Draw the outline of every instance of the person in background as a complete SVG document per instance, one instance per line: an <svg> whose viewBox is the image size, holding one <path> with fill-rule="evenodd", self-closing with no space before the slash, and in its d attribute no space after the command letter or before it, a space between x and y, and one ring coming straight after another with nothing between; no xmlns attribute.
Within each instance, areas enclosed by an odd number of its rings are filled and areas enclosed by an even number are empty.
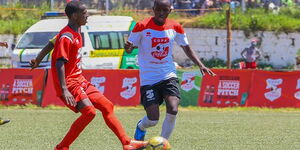
<svg viewBox="0 0 300 150"><path fill-rule="evenodd" d="M241 53L241 56L245 59L246 65L245 64L245 69L256 69L257 65L256 61L260 58L261 55L258 49L257 48L257 42L259 42L255 39L251 41L251 44L249 48L245 48Z"/></svg>

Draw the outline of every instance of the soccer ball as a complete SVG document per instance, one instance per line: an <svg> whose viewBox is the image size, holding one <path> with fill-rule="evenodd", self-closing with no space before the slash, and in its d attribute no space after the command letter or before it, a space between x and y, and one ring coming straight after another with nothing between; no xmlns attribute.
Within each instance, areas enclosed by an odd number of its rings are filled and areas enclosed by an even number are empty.
<svg viewBox="0 0 300 150"><path fill-rule="evenodd" d="M168 140L160 136L157 136L150 138L148 142L149 142L146 147L146 150L169 150L171 149L171 145L169 144Z"/></svg>

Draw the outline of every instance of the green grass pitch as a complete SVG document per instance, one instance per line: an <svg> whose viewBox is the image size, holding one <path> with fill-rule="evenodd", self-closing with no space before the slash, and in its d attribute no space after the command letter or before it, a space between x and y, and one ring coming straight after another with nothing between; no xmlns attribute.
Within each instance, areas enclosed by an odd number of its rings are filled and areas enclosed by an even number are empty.
<svg viewBox="0 0 300 150"><path fill-rule="evenodd" d="M178 115L177 124L172 136L169 141L172 146L172 150L300 150L300 109L275 109L241 108L222 108L224 109L191 107L189 108L181 108ZM61 140L69 128L72 122L79 116L67 109L34 108L8 107L0 107L0 117L12 119L10 123L0 126L0 150L53 150L54 146ZM100 112L98 112L96 117L73 144L70 150L121 150L121 144L105 124L103 120ZM136 123L145 113L142 107L132 108L116 107L116 113L129 135L133 136ZM155 127L149 129L146 139L160 134L161 127L165 114L165 110L162 105L161 116L159 124Z"/></svg>

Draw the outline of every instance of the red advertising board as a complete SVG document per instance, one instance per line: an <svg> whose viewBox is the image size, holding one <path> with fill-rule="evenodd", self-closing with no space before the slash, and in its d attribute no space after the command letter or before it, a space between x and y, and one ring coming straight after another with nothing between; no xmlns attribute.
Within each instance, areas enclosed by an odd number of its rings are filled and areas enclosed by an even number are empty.
<svg viewBox="0 0 300 150"><path fill-rule="evenodd" d="M1 87L0 92L0 104L6 105L25 104L30 103L35 104L39 104L41 99L42 94L45 80L45 70L43 69L36 69L31 71L28 69L0 69L0 74L1 78L0 83Z"/></svg>
<svg viewBox="0 0 300 150"><path fill-rule="evenodd" d="M238 106L245 105L245 103L246 99L249 94L251 80L251 76L253 72L252 70L237 70L217 69L212 70L218 75L214 76L205 75L203 78L200 93L198 100L198 104L201 106L210 107L219 107Z"/></svg>
<svg viewBox="0 0 300 150"><path fill-rule="evenodd" d="M110 100L116 105L125 106L135 106L139 104L140 93L139 90L139 77L138 70L83 70L83 74L85 78L93 84L97 88ZM42 106L44 107L50 105L50 104L64 106L64 105L56 96L52 78L52 74L50 70L49 72L47 86L46 85Z"/></svg>
<svg viewBox="0 0 300 150"><path fill-rule="evenodd" d="M89 81L94 85L110 100L116 105L125 106L135 106L139 104L140 104L140 93L139 87L140 89L139 71L131 69L129 70L85 70L84 69L83 74L86 78Z"/></svg>
<svg viewBox="0 0 300 150"><path fill-rule="evenodd" d="M45 107L49 105L66 106L65 105L56 95L56 92L54 86L52 74L51 70L49 70L51 69L47 70L47 80L44 93L43 98L41 105L43 107Z"/></svg>
<svg viewBox="0 0 300 150"><path fill-rule="evenodd" d="M278 108L279 107L300 107L300 71L286 72L280 72L260 71L258 70L254 72L252 80L252 84L248 100L246 104L247 106L270 107Z"/></svg>

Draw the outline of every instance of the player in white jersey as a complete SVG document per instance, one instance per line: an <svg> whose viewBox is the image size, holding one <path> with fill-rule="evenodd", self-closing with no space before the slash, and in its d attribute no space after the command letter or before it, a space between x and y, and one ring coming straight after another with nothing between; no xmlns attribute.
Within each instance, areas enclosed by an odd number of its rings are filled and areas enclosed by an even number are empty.
<svg viewBox="0 0 300 150"><path fill-rule="evenodd" d="M146 111L147 115L145 116L138 122L135 133L135 139L140 140L144 140L147 128L154 126L158 123L159 117L159 106L165 99L167 111L165 119L162 128L161 136L168 139L174 129L177 112L180 99L178 79L176 75L176 70L173 61L172 54L173 42L176 41L183 49L186 54L195 64L199 66L200 70L204 75L205 72L211 75L215 75L210 69L206 68L203 64L197 57L194 51L189 46L187 38L181 25L174 21L167 19L168 16L171 11L171 5L169 0L155 0L153 8L154 16L137 23L125 44L125 49L129 54L135 46L139 48L138 55L138 60L140 68L141 91L141 101Z"/></svg>

